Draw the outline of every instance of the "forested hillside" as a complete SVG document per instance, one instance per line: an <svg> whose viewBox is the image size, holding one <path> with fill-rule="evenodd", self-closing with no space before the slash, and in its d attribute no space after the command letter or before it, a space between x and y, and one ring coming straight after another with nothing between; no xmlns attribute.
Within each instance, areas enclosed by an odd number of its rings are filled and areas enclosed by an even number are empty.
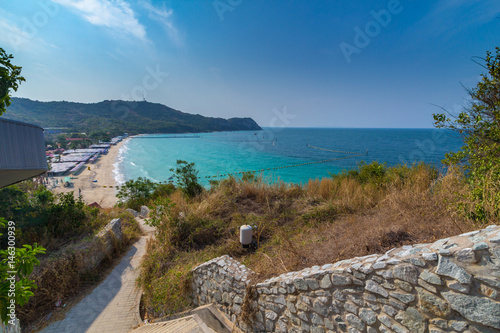
<svg viewBox="0 0 500 333"><path fill-rule="evenodd" d="M126 132L130 134L149 133L174 133L220 131L249 130L258 130L262 128L251 118L232 118L228 119L207 117L185 113L157 103L121 101L107 101L87 104L62 101L58 102L43 102L22 98L12 98L12 103L3 117L35 124L45 127L66 127L75 132L81 132L102 131L120 134Z"/></svg>

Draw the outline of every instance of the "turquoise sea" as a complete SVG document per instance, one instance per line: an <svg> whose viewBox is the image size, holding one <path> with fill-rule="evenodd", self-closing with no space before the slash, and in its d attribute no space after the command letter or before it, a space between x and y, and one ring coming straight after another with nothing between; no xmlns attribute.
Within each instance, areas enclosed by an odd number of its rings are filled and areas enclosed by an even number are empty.
<svg viewBox="0 0 500 333"><path fill-rule="evenodd" d="M337 173L342 170L355 167L360 161L374 161L385 162L389 165L422 161L433 164L439 168L443 168L441 162L446 152L459 150L462 142L460 136L447 130L427 129L353 129L331 128L265 128L260 131L228 132L189 134L166 134L144 135L131 138L121 147L115 167L116 181L120 183L140 177L146 177L156 182L165 181L172 175L171 168L175 167L177 159L195 163L202 183L206 185L213 176L239 172L265 170L257 172L270 182L281 180L288 183L305 183L310 179L328 177L330 173Z"/></svg>

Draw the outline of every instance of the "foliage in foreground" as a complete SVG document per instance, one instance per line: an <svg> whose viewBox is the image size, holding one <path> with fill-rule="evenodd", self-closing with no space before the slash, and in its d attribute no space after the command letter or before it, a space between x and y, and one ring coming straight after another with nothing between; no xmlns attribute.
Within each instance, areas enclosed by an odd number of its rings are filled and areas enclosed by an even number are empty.
<svg viewBox="0 0 500 333"><path fill-rule="evenodd" d="M136 179L128 180L125 184L121 186L117 196L119 200L118 206L129 208L140 211L140 207L143 205L147 205L150 201L161 196L166 196L173 192L175 188L172 184L158 183L153 182L146 178L140 177Z"/></svg>
<svg viewBox="0 0 500 333"><path fill-rule="evenodd" d="M453 193L461 190L464 181L454 169L445 176L439 175L435 168L424 164L391 167L376 162L368 164L360 164L357 169L320 180L311 180L307 185L301 186L278 183L270 185L260 180L244 181L233 178L224 179L216 186L192 199L179 190L166 197L161 197L152 202L150 224L156 227L156 240L151 241L141 268L140 284L145 292L145 305L149 313L154 316L169 315L189 308L189 271L199 263L224 254L228 254L248 266L262 278L278 275L282 273L353 257L382 252L396 246L418 242L429 242L470 230L473 226L469 221L461 219L448 206L453 202ZM252 253L242 249L238 240L239 227L244 224L255 225L254 237L259 244L259 249Z"/></svg>
<svg viewBox="0 0 500 333"><path fill-rule="evenodd" d="M17 229L16 237L19 244L32 243L36 242L50 250L56 248L70 238L80 236L93 230L97 227L93 218L97 212L97 208L87 208L81 199L75 199L72 192L55 196L46 188L31 181L26 181L19 184L0 189L0 216L15 222ZM0 243L5 247L6 239L0 237Z"/></svg>
<svg viewBox="0 0 500 333"><path fill-rule="evenodd" d="M26 80L21 76L21 67L16 66L11 63L12 55L7 54L3 48L0 48L0 116L6 111L6 107L10 106L10 90L17 91L18 87L21 82Z"/></svg>
<svg viewBox="0 0 500 333"><path fill-rule="evenodd" d="M7 226L7 233L6 235L11 242L6 250L0 250L0 318L2 323L13 323L16 318L16 306L24 306L33 295L32 289L37 287L32 279L29 278L35 266L39 264L39 260L35 257L39 254L45 253L45 249L34 244L33 246L29 245L23 245L23 247L15 247L15 223L12 221L7 222L4 218L0 218L0 230Z"/></svg>
<svg viewBox="0 0 500 333"><path fill-rule="evenodd" d="M458 152L446 154L444 162L449 165L459 165L464 168L469 186L469 190L459 204L460 209L477 221L483 221L500 216L500 88L500 48L496 47L496 56L488 51L485 60L485 67L489 73L481 75L481 80L474 89L467 90L471 99L470 106L451 119L445 114L434 114L435 125L439 128L447 128L462 134L464 141L464 145Z"/></svg>

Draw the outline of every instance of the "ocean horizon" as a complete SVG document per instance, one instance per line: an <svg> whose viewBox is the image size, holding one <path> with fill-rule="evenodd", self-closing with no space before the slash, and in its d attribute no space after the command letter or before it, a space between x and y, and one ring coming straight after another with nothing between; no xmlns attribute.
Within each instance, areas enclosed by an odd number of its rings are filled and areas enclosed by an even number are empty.
<svg viewBox="0 0 500 333"><path fill-rule="evenodd" d="M171 168L175 168L177 159L195 163L201 183L207 187L210 180L220 180L230 174L238 176L240 172L251 171L261 176L268 182L282 181L286 183L305 184L311 179L319 179L336 174L343 170L355 168L361 161L368 162L377 161L391 166L399 164L411 164L421 162L431 164L440 169L445 168L441 162L447 152L456 151L464 144L459 134L448 130L417 128L413 129L383 128L264 128L258 131L245 131L177 134L147 134L131 137L120 149L114 168L115 179L118 184L122 184L128 180L144 177L156 182L167 181L172 175Z"/></svg>

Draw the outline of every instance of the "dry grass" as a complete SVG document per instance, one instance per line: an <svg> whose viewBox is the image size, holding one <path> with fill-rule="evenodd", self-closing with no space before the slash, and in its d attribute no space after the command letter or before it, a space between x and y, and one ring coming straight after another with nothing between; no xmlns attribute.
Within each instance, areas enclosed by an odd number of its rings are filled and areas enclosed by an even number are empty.
<svg viewBox="0 0 500 333"><path fill-rule="evenodd" d="M223 181L217 186L189 202L178 191L169 197L175 205L157 232L167 234L171 241L151 243L142 267L141 284L146 292L145 305L150 316L163 316L187 309L190 305L185 295L189 269L204 261L226 253L242 262L257 273L259 280L286 272L354 257L383 252L405 244L432 242L436 240L478 228L473 222L457 215L455 206L457 194L463 192L464 184L457 170L452 170L445 176L441 176L432 168L423 164L407 167L384 168L385 172L365 175L362 170L358 173L347 173L331 178L311 181L303 187L280 183L269 185L260 180L253 182L244 182L231 178ZM244 224L257 226L254 235L260 248L254 252L243 251L238 241L239 227Z"/></svg>
<svg viewBox="0 0 500 333"><path fill-rule="evenodd" d="M408 244L434 242L439 239L472 230L478 227L471 221L459 216L454 208L449 205L463 185L454 171L443 177L437 177L433 171L422 166L415 166L403 181L400 177L391 179L391 182L383 186L363 185L350 178L332 179L310 182L307 190L310 195L320 197L325 200L301 216L307 223L295 223L295 231L287 230L276 230L272 242L268 242L253 255L245 257L245 263L257 272L263 277L268 277L285 272L375 253L382 253L394 247Z"/></svg>

